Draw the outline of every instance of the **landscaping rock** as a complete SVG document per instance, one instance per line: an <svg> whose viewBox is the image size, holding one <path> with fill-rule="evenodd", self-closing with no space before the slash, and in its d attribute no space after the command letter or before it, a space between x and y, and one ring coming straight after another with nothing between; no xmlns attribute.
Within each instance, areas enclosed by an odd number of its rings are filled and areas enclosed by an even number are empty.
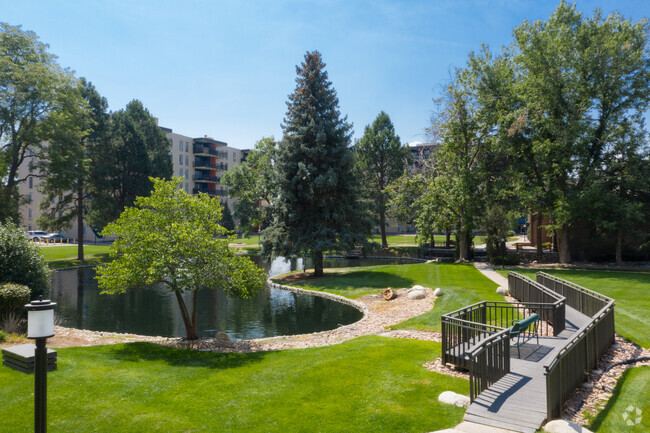
<svg viewBox="0 0 650 433"><path fill-rule="evenodd" d="M224 332L218 332L216 335L216 339L220 341L227 341L227 342L231 341L231 340L228 334Z"/></svg>
<svg viewBox="0 0 650 433"><path fill-rule="evenodd" d="M581 426L566 420L553 420L548 423L543 427L543 431L549 433L591 433L591 431Z"/></svg>
<svg viewBox="0 0 650 433"><path fill-rule="evenodd" d="M468 408L470 404L470 398L466 396L458 394L454 392L450 391L445 391L438 396L438 401L444 404L448 404L460 407Z"/></svg>
<svg viewBox="0 0 650 433"><path fill-rule="evenodd" d="M426 290L422 289L423 290L414 290L412 289L408 294L408 299L414 300L423 299L426 297Z"/></svg>
<svg viewBox="0 0 650 433"><path fill-rule="evenodd" d="M440 288L436 288L433 293L433 294L435 297L439 297L442 296L442 290Z"/></svg>
<svg viewBox="0 0 650 433"><path fill-rule="evenodd" d="M501 286L500 286L496 289L496 293L500 295L504 296L508 293L507 289Z"/></svg>
<svg viewBox="0 0 650 433"><path fill-rule="evenodd" d="M426 288L420 285L415 285L410 289L408 289L408 292L415 291L419 290L426 291Z"/></svg>
<svg viewBox="0 0 650 433"><path fill-rule="evenodd" d="M585 382L580 386L585 389L592 389L594 386L594 384L590 382Z"/></svg>

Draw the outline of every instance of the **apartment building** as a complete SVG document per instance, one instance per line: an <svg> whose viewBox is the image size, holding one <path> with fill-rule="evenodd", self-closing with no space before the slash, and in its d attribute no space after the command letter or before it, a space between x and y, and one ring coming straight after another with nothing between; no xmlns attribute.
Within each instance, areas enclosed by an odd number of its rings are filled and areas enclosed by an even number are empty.
<svg viewBox="0 0 650 433"><path fill-rule="evenodd" d="M224 173L242 162L247 154L247 150L242 150L231 147L226 143L206 136L199 138L194 138L176 133L170 128L161 127L169 142L170 157L173 163L173 176L183 178L181 187L187 194L198 194L200 191L220 200L223 205L227 203L232 211L234 200L228 197L227 187L220 182ZM19 194L28 198L28 202L20 207L20 213L22 224L29 230L39 229L35 222L40 215L39 205L45 196L37 189L41 179L31 176L26 182L22 182L19 186ZM27 176L36 156L31 154L19 168L19 178ZM99 239L96 233L88 226L83 226L84 240L92 242ZM75 221L69 230L62 231L63 235L72 238L77 238L77 226Z"/></svg>

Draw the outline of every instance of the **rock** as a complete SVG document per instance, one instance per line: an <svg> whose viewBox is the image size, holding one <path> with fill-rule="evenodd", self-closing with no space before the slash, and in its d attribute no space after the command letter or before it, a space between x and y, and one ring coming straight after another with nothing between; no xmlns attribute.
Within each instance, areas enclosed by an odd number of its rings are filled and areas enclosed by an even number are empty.
<svg viewBox="0 0 650 433"><path fill-rule="evenodd" d="M411 289L408 290L409 292L419 290L427 291L426 290L423 286L419 285L414 285Z"/></svg>
<svg viewBox="0 0 650 433"><path fill-rule="evenodd" d="M505 296L507 293L507 289L501 286L500 286L496 289L496 293L500 295Z"/></svg>
<svg viewBox="0 0 650 433"><path fill-rule="evenodd" d="M425 262L428 264L435 263L437 263L439 262L439 259L432 259Z"/></svg>
<svg viewBox="0 0 650 433"><path fill-rule="evenodd" d="M220 341L229 341L231 340L228 334L224 332L218 332L216 335L216 339Z"/></svg>
<svg viewBox="0 0 650 433"><path fill-rule="evenodd" d="M581 426L566 420L554 420L549 422L543 427L543 431L549 433L592 433L591 431Z"/></svg>
<svg viewBox="0 0 650 433"><path fill-rule="evenodd" d="M448 404L460 407L465 407L465 408L469 407L470 403L470 398L466 396L458 394L454 392L450 391L445 391L438 396L438 401L444 404Z"/></svg>
<svg viewBox="0 0 650 433"><path fill-rule="evenodd" d="M593 383L589 382L585 382L581 384L581 387L585 389L593 389L594 385Z"/></svg>
<svg viewBox="0 0 650 433"><path fill-rule="evenodd" d="M415 290L411 289L407 295L408 299L414 300L423 299L426 297L426 292L424 289L420 290Z"/></svg>
<svg viewBox="0 0 650 433"><path fill-rule="evenodd" d="M603 374L603 371L599 369L594 369L596 370L592 370L592 374L597 375L598 375L598 376Z"/></svg>
<svg viewBox="0 0 650 433"><path fill-rule="evenodd" d="M440 288L436 288L433 293L433 294L435 297L439 297L442 296L442 290Z"/></svg>

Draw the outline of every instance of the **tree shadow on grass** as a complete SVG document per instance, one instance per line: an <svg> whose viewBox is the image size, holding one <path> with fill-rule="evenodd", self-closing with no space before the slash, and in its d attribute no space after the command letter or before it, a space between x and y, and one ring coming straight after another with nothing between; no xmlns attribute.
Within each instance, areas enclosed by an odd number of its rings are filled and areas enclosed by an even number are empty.
<svg viewBox="0 0 650 433"><path fill-rule="evenodd" d="M612 395L605 406L591 422L588 428L593 431L597 431L599 429L610 413L620 396L623 385L627 379L631 370L627 368L623 373L617 383Z"/></svg>
<svg viewBox="0 0 650 433"><path fill-rule="evenodd" d="M154 361L163 361L172 366L187 367L205 367L215 369L227 369L241 367L248 364L262 361L265 356L265 352L241 353L230 353L202 352L190 349L181 349L162 346L153 343L137 342L112 347L109 353L114 359L127 362Z"/></svg>
<svg viewBox="0 0 650 433"><path fill-rule="evenodd" d="M411 278L407 278L386 272L369 270L360 270L343 273L345 274L324 277L318 280L312 280L305 284L306 287L312 285L328 289L353 288L382 288L391 287L395 288L410 287L416 282Z"/></svg>

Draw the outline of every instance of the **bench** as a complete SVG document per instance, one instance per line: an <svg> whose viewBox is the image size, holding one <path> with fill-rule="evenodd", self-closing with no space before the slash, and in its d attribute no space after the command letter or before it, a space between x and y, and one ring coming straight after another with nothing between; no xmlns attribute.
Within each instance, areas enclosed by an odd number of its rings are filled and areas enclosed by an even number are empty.
<svg viewBox="0 0 650 433"><path fill-rule="evenodd" d="M539 344L538 326L537 323L540 318L538 314L535 313L530 316L522 320L513 320L509 329L509 335L511 340L516 338L517 340L514 346L517 347L518 356L520 359L520 347L534 337L536 337L538 346Z"/></svg>
<svg viewBox="0 0 650 433"><path fill-rule="evenodd" d="M516 247L516 251L519 252L520 248L520 247L529 246L533 246L533 243L531 242L515 242L514 245Z"/></svg>

